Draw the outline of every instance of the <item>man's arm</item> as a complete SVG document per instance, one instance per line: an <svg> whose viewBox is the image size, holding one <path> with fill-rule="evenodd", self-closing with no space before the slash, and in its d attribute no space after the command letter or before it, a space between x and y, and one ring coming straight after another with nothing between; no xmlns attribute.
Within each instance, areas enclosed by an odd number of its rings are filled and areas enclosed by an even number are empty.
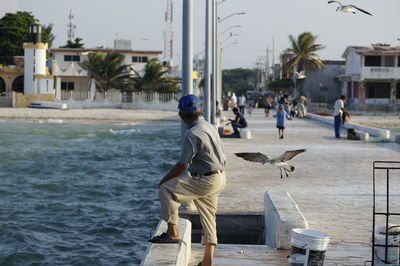
<svg viewBox="0 0 400 266"><path fill-rule="evenodd" d="M158 187L159 187L164 183L168 181L181 175L186 169L188 165L186 164L182 164L179 163L175 164L173 168L163 177L159 183Z"/></svg>

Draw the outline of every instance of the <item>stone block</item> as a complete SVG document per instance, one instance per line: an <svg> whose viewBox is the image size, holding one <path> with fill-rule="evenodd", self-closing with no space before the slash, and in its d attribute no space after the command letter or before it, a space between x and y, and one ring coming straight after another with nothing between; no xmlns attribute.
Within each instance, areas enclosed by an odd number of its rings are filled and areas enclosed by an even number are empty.
<svg viewBox="0 0 400 266"><path fill-rule="evenodd" d="M297 205L292 198L289 193L283 190L275 189L266 192L264 197L265 217L265 235L266 245L279 249L291 249L291 233L293 228L301 228L308 229L308 224L305 218L300 211Z"/></svg>
<svg viewBox="0 0 400 266"><path fill-rule="evenodd" d="M165 266L170 265L183 266L187 266L190 260L191 256L191 233L192 229L191 222L186 219L180 219L178 225L180 234L182 239L179 243L175 244L165 244L149 243L148 247L140 265L143 266L150 266L161 265ZM160 221L155 232L153 236L159 235L167 230L167 225L164 221Z"/></svg>

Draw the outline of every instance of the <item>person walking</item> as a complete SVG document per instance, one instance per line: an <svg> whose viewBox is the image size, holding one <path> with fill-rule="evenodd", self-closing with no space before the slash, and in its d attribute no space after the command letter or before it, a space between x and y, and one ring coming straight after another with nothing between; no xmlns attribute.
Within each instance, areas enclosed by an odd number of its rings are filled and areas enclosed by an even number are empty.
<svg viewBox="0 0 400 266"><path fill-rule="evenodd" d="M240 113L244 115L245 113L245 108L246 98L243 93L242 95L238 97L238 106Z"/></svg>
<svg viewBox="0 0 400 266"><path fill-rule="evenodd" d="M285 120L287 115L283 104L279 104L278 109L276 114L277 124L276 124L278 129L279 139L283 139L284 138Z"/></svg>
<svg viewBox="0 0 400 266"><path fill-rule="evenodd" d="M269 117L270 110L272 107L273 99L271 95L267 95L266 99L264 113L265 111L265 116L268 117Z"/></svg>
<svg viewBox="0 0 400 266"><path fill-rule="evenodd" d="M345 95L341 95L340 98L335 101L334 108L334 125L335 137L337 138L341 138L340 135L342 123L343 123L342 118L343 112L345 112L344 105L344 103L346 100L347 99Z"/></svg>
<svg viewBox="0 0 400 266"><path fill-rule="evenodd" d="M228 120L231 121L232 129L233 127L234 133L232 134L240 134L238 128L246 128L247 126L247 122L243 115L239 112L238 108L233 108L233 112L236 116L234 120L230 119Z"/></svg>
<svg viewBox="0 0 400 266"><path fill-rule="evenodd" d="M217 243L216 220L217 205L219 194L224 188L226 183L224 168L226 164L226 157L224 153L222 143L215 127L209 123L201 116L202 112L198 98L195 95L189 94L181 97L178 106L180 119L187 125L187 130L183 139L180 158L173 168L162 178L158 185L159 191L161 209L160 212L160 218L168 224L167 231L148 240L149 242L158 243L176 243L180 241L180 235L177 225L179 220L178 209L182 202L193 201L199 212L200 220L202 227L202 239L201 241L204 246L204 256L202 260L198 265L207 266L212 266L214 250Z"/></svg>

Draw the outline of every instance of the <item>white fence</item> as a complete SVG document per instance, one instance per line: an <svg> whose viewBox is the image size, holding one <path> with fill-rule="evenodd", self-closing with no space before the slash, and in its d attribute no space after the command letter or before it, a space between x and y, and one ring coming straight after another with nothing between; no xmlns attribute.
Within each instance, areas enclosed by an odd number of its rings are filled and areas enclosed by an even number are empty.
<svg viewBox="0 0 400 266"><path fill-rule="evenodd" d="M118 91L110 91L102 93L98 92L94 94L90 92L68 91L61 91L61 101L66 102L69 108L86 108L109 107L121 107L124 109L141 109L164 110L176 110L180 94L181 93L143 93L139 92L125 93L127 92L122 93Z"/></svg>

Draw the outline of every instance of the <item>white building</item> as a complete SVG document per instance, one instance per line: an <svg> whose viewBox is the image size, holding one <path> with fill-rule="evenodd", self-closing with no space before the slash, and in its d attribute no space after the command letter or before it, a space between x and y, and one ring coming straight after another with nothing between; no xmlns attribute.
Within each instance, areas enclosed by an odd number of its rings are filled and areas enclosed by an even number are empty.
<svg viewBox="0 0 400 266"><path fill-rule="evenodd" d="M126 49L113 49L107 48L89 49L67 48L54 48L50 50L52 54L52 60L51 69L56 81L56 96L59 100L60 92L63 91L75 91L86 92L90 90L91 84L94 84L88 76L87 72L80 66L80 63L87 59L89 53L107 53L116 52L124 55L125 59L123 64L130 65L133 69L139 73L143 72L147 62L153 58L158 58L162 53L162 51L142 51Z"/></svg>
<svg viewBox="0 0 400 266"><path fill-rule="evenodd" d="M363 105L386 105L390 104L391 107L396 107L400 102L400 47L381 46L375 47L353 46L348 46L342 57L346 59L345 74L339 77L343 83L342 94L346 95L354 104Z"/></svg>

